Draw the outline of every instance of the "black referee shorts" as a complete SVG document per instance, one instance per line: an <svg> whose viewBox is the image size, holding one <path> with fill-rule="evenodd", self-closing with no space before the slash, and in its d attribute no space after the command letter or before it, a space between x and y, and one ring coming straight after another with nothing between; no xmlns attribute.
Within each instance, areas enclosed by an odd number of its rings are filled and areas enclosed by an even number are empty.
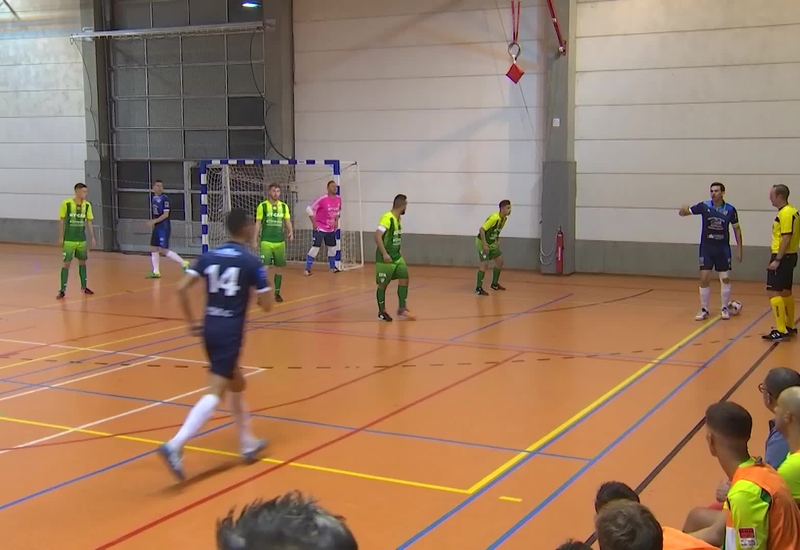
<svg viewBox="0 0 800 550"><path fill-rule="evenodd" d="M798 253L785 254L776 270L767 270L767 291L778 292L791 290L793 286L793 277L794 271L797 265L798 257ZM771 254L770 262L775 261L777 254Z"/></svg>

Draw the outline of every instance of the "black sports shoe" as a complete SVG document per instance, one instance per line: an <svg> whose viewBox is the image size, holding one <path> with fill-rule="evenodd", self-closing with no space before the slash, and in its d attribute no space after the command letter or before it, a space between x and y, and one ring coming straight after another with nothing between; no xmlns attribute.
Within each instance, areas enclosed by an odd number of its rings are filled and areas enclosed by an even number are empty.
<svg viewBox="0 0 800 550"><path fill-rule="evenodd" d="M94 295L95 293L91 290L88 288L82 288L81 291L83 294L90 295Z"/></svg>
<svg viewBox="0 0 800 550"><path fill-rule="evenodd" d="M777 329L773 329L767 334L762 335L762 339L775 342L780 342L786 339L791 334L787 333L780 333Z"/></svg>
<svg viewBox="0 0 800 550"><path fill-rule="evenodd" d="M63 299L65 296L65 291L59 291L56 297L59 300Z"/></svg>
<svg viewBox="0 0 800 550"><path fill-rule="evenodd" d="M389 322L393 321L392 317L385 311L379 312L378 319L384 321Z"/></svg>
<svg viewBox="0 0 800 550"><path fill-rule="evenodd" d="M507 289L499 284L492 284L490 288L493 290L498 291L502 291Z"/></svg>
<svg viewBox="0 0 800 550"><path fill-rule="evenodd" d="M282 296L280 294L276 294L274 298L276 303L277 302L280 303L284 301Z"/></svg>
<svg viewBox="0 0 800 550"><path fill-rule="evenodd" d="M487 296L490 294L481 287L477 287L475 290L475 295L483 296Z"/></svg>

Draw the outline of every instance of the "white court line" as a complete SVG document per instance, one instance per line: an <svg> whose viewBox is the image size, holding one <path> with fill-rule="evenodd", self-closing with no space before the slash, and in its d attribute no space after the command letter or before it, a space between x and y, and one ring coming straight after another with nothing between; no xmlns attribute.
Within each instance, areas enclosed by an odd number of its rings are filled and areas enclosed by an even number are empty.
<svg viewBox="0 0 800 550"><path fill-rule="evenodd" d="M172 397L168 399L146 405L126 412L111 416L67 430L62 431L39 439L20 444L0 452L0 456L13 450L28 447L42 443L67 435L96 426L100 424L112 421L168 403L178 400L203 391L207 390L208 386ZM261 370L257 370L244 374L245 377L257 374Z"/></svg>
<svg viewBox="0 0 800 550"><path fill-rule="evenodd" d="M94 347L89 348L46 343L6 339L0 339L0 342L20 344L71 350L97 352L142 358L156 359L207 365L208 361L195 360L156 355L140 354L128 352L102 349ZM244 369L260 369L260 367L246 366L240 366ZM38 361L35 357L31 362Z"/></svg>

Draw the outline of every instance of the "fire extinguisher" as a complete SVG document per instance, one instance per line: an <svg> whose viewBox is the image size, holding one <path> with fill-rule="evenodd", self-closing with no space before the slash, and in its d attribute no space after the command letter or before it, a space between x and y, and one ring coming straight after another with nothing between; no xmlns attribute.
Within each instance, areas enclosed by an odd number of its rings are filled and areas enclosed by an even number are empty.
<svg viewBox="0 0 800 550"><path fill-rule="evenodd" d="M564 240L564 236L561 227L559 227L556 236L556 274L563 274L563 258Z"/></svg>

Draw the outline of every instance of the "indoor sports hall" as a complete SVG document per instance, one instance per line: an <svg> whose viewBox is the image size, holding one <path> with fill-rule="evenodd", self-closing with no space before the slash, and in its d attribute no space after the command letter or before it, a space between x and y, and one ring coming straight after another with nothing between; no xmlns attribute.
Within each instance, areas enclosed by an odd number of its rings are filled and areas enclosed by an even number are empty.
<svg viewBox="0 0 800 550"><path fill-rule="evenodd" d="M790 278L778 295L772 258L795 253L776 203L800 194L800 3L789 0L623 0L1 0L0 5L0 287L0 546L11 550L88 549L236 548L217 541L217 523L232 510L299 490L347 526L361 549L556 549L570 538L598 549L594 502L600 484L615 480L629 485L662 526L682 529L692 509L711 505L725 473L707 443L706 408L717 402L737 402L753 417L749 453L762 457L775 413L765 406L766 375L778 366L800 371ZM254 214L258 232L276 215L284 236L266 274L276 301L267 313L251 302L239 362L252 431L270 442L252 465L241 459L234 411L225 400L183 449L184 482L176 480L158 454L208 390L211 370L203 339L190 333L177 290L199 256L227 242L227 214L238 208ZM698 252L706 216L721 188L731 227L727 271ZM387 321L379 319L381 253L376 242L399 244L408 273L385 288ZM327 245L311 208L327 190L342 208ZM195 317L204 315L206 286L198 283L188 294ZM349 550L353 545L323 545L320 537L302 549ZM282 548L272 534L246 548ZM387 216L396 222L391 243L380 235ZM782 322L787 335L779 341L762 338ZM698 290L700 270L710 274L710 290ZM274 192L289 214L274 206L262 206Z"/></svg>

